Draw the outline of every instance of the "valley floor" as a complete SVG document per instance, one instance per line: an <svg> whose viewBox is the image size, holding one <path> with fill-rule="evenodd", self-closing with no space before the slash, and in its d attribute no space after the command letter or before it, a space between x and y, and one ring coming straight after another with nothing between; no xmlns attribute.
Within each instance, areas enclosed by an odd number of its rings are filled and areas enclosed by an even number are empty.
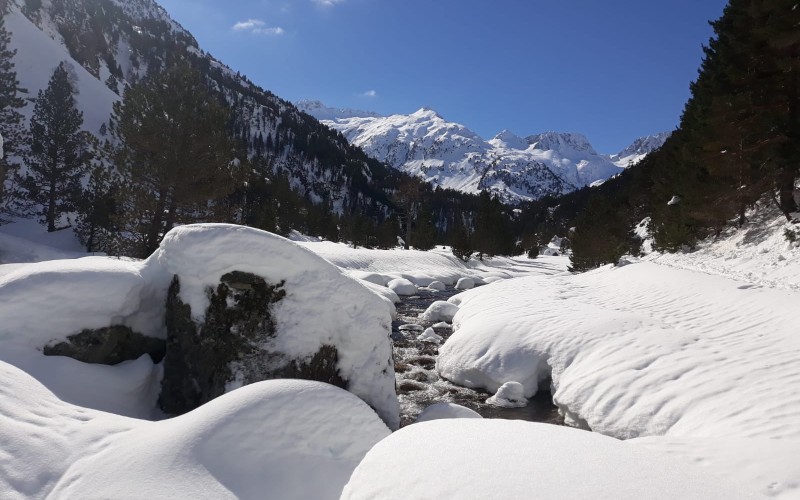
<svg viewBox="0 0 800 500"><path fill-rule="evenodd" d="M223 467L187 443L213 427L214 453L234 451L282 472L296 460L299 472L324 454L326 476L308 483L338 485L324 495L335 499L352 471L345 498L401 498L416 494L434 498L522 497L534 492L586 498L591 490L600 498L800 498L800 306L800 249L782 239L780 220L761 221L762 234L742 231L722 241L709 243L693 254L651 255L627 265L575 275L568 273L566 257L544 257L536 260L500 258L463 264L444 249L427 252L354 250L343 245L314 241L300 243L393 302L400 279L419 289L440 281L451 286L466 276L481 285L448 299L459 308L452 321L454 332L440 348L437 374L459 385L496 392L506 381L522 383L526 398L534 395L543 381L552 380L553 400L568 423L593 433L524 422L461 420L412 424L384 439L387 430L363 415L363 405L333 393L323 396L336 403L346 434L328 447L329 438L302 427L307 415L331 412L309 401L274 422L304 442L317 441L316 451L291 454L281 466L240 443L248 429L231 430L238 410L224 411L223 399L253 415L273 415L287 389L277 385L249 388L252 397L263 391L265 402L255 410L238 389L180 419L189 423L188 435L171 439L189 455L159 454L159 467L184 464L194 471ZM110 453L137 464L164 440L169 421L154 424L63 403L47 390L58 392L58 380L32 380L16 367L0 362L7 385L0 398L0 490L9 498L63 496L107 477L85 466L53 467L54 461L95 464ZM268 497L244 476L226 468L211 486L221 496ZM20 240L0 235L0 249L21 255ZM136 466L119 486L124 488L153 467ZM5 274L19 271L21 264L0 265L0 288ZM11 363L23 368L56 361L36 359ZM135 436L149 436L150 450L131 444ZM65 439L52 424L69 430ZM64 451L83 442L87 449ZM372 426L363 436L356 429ZM83 432L81 420L92 423ZM186 480L183 473L168 477ZM325 391L313 386L304 391Z"/></svg>

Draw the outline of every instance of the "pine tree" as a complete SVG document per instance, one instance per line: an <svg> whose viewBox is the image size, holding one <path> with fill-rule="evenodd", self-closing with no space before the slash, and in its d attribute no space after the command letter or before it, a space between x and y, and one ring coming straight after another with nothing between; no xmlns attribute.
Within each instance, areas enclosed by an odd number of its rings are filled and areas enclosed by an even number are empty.
<svg viewBox="0 0 800 500"><path fill-rule="evenodd" d="M457 223L455 228L451 233L449 242L451 246L453 255L465 262L469 262L474 250L471 238L463 224Z"/></svg>
<svg viewBox="0 0 800 500"><path fill-rule="evenodd" d="M24 89L20 88L13 61L16 51L9 48L10 40L10 35L5 28L4 18L0 15L0 134L3 138L4 148L4 154L0 161L0 225L16 211L19 198L19 190L16 182L18 165L13 162L13 158L21 153L23 145L26 141L26 132L23 126L23 117L19 111L25 104L20 95L25 93Z"/></svg>
<svg viewBox="0 0 800 500"><path fill-rule="evenodd" d="M117 232L114 222L117 211L117 199L119 195L119 183L114 174L104 164L97 164L92 169L87 186L83 191L80 201L77 206L78 214L76 224L76 232L80 241L85 245L87 252L102 251L111 254L118 253L115 245Z"/></svg>
<svg viewBox="0 0 800 500"><path fill-rule="evenodd" d="M480 194L480 201L473 240L479 259L483 259L484 255L492 256L508 254L513 251L514 243L508 220L503 211L503 205L496 196L492 197L486 191Z"/></svg>
<svg viewBox="0 0 800 500"><path fill-rule="evenodd" d="M62 215L74 210L81 191L80 181L88 168L89 150L89 141L87 135L80 130L83 123L83 114L77 109L74 96L76 92L71 82L66 65L62 62L55 70L46 89L40 91L36 100L30 128L31 140L30 152L25 156L29 172L22 184L27 191L29 201L41 206L41 222L47 225L49 233L57 229L56 224Z"/></svg>
<svg viewBox="0 0 800 500"><path fill-rule="evenodd" d="M426 251L435 248L437 234L436 227L432 220L432 215L429 209L423 207L419 210L419 214L412 232L412 240L413 244L416 249Z"/></svg>
<svg viewBox="0 0 800 500"><path fill-rule="evenodd" d="M114 154L114 160L123 177L125 199L120 214L120 228L129 238L126 251L145 257L157 248L164 234L178 224L209 221L229 221L234 215L226 198L244 185L243 164L236 159L237 151L226 130L227 113L211 94L199 72L185 63L179 63L168 70L131 86L125 93L124 100L115 104L110 130L118 145Z"/></svg>

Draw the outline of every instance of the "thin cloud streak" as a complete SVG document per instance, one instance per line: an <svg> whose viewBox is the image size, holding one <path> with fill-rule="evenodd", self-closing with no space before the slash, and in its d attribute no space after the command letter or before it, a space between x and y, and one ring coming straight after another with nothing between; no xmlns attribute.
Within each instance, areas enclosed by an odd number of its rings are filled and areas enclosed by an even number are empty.
<svg viewBox="0 0 800 500"><path fill-rule="evenodd" d="M249 20L237 22L231 29L238 32L248 32L259 35L281 35L285 33L285 30L281 27L268 27L264 21L257 19L247 19Z"/></svg>

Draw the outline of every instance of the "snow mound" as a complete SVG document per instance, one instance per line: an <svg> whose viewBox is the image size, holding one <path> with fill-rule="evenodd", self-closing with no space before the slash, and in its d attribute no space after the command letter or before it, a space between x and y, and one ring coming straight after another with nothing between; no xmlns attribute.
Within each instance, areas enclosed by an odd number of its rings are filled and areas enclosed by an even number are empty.
<svg viewBox="0 0 800 500"><path fill-rule="evenodd" d="M684 498L723 499L756 498L743 492L732 477L716 476L688 463L601 435L563 427L515 421L484 419L450 419L438 420L407 426L377 444L357 467L342 494L342 499L352 500L363 499L451 498L466 499L509 498L572 498L629 500L645 498L651 500ZM420 449L436 450L436 453L419 453Z"/></svg>
<svg viewBox="0 0 800 500"><path fill-rule="evenodd" d="M460 278L456 284L455 288L459 290L467 290L472 289L475 285L475 280L471 278L465 278Z"/></svg>
<svg viewBox="0 0 800 500"><path fill-rule="evenodd" d="M417 417L417 423L424 422L431 420L439 420L447 418L483 418L479 413L464 406L458 405L454 403L434 403L423 410Z"/></svg>
<svg viewBox="0 0 800 500"><path fill-rule="evenodd" d="M179 275L181 282L180 299L191 307L192 317L201 320L208 305L207 287L215 287L224 274L239 271L264 277L270 283L282 283L287 295L275 305L276 336L270 340L269 350L283 354L290 359L309 359L325 345L335 346L338 352L337 367L342 378L348 381L348 390L368 401L392 428L399 426L399 408L394 389L394 375L391 368L391 346L388 335L391 330L391 315L386 301L370 291L358 281L343 275L340 270L312 252L282 237L257 229L226 224L195 224L172 229L165 237L159 249L149 260L158 262L169 275Z"/></svg>
<svg viewBox="0 0 800 500"><path fill-rule="evenodd" d="M79 259L50 261L16 266L9 273L0 275L0 335L0 342L11 341L37 349L54 340L61 340L84 329L94 329L117 324L122 324L156 337L164 337L163 311L169 277L159 280L157 275L139 262L103 257L87 257Z"/></svg>
<svg viewBox="0 0 800 500"><path fill-rule="evenodd" d="M361 282L364 286L384 300L389 310L392 320L396 319L397 313L395 304L400 302L401 300L397 294L385 286L377 285L368 281Z"/></svg>
<svg viewBox="0 0 800 500"><path fill-rule="evenodd" d="M417 294L417 288L415 284L408 280L404 278L397 278L388 282L387 286L391 290L400 296L409 296Z"/></svg>
<svg viewBox="0 0 800 500"><path fill-rule="evenodd" d="M355 278L375 284L381 286L385 287L392 278L382 274L375 273L364 271L349 271L347 274Z"/></svg>
<svg viewBox="0 0 800 500"><path fill-rule="evenodd" d="M507 408L518 408L527 406L528 402L524 395L524 386L518 382L511 381L505 383L499 388L495 394L486 400L486 403L495 406Z"/></svg>
<svg viewBox="0 0 800 500"><path fill-rule="evenodd" d="M436 291L443 291L446 289L446 285L440 281L433 281L428 285L428 289L429 288Z"/></svg>
<svg viewBox="0 0 800 500"><path fill-rule="evenodd" d="M425 342L435 343L437 344L442 343L443 337L435 333L434 328L427 328L424 332L417 337L417 341L418 340Z"/></svg>
<svg viewBox="0 0 800 500"><path fill-rule="evenodd" d="M0 438L4 452L0 458L0 491L10 500L33 498L109 498L130 497L159 499L178 498L337 498L353 469L373 445L390 434L389 430L363 401L344 390L315 381L277 380L252 384L225 395L185 415L168 420L152 422L121 417L64 403L27 374L5 363L0 363L0 374L4 382L0 388Z"/></svg>
<svg viewBox="0 0 800 500"><path fill-rule="evenodd" d="M453 318L458 311L458 306L445 301L435 301L428 307L421 317L424 321L437 322L441 321L448 322L452 322Z"/></svg>
<svg viewBox="0 0 800 500"><path fill-rule="evenodd" d="M445 402L440 402L428 406L419 414L416 420L417 423L434 420L444 419L465 418L482 418L481 415L467 407L453 403Z"/></svg>

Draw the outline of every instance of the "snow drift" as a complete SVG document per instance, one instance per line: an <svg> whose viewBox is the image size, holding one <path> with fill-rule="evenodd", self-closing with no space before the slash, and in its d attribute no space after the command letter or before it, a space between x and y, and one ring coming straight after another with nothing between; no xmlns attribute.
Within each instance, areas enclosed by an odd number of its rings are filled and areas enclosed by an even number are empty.
<svg viewBox="0 0 800 500"><path fill-rule="evenodd" d="M734 479L709 474L685 462L601 435L562 427L516 421L462 418L430 421L405 427L377 444L357 467L342 494L346 500L367 499L447 498L470 499L505 498L521 499L525 498L658 499L670 500L678 498L730 499L755 498L737 488ZM435 450L435 453L419 453L420 449Z"/></svg>
<svg viewBox="0 0 800 500"><path fill-rule="evenodd" d="M7 500L46 498L286 498L337 498L344 484L365 453L390 431L367 405L346 391L314 381L278 380L257 383L231 392L186 415L159 422L137 420L70 405L59 400L37 381L14 367L0 361L0 375L5 383L0 386L0 491Z"/></svg>

